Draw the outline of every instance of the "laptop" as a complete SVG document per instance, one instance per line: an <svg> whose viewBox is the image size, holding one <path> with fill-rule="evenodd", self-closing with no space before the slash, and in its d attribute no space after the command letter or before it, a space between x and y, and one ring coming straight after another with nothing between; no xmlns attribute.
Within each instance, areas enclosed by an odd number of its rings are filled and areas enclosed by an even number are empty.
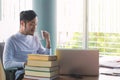
<svg viewBox="0 0 120 80"><path fill-rule="evenodd" d="M99 74L99 51L97 50L88 50L72 49L56 49L56 53L58 57L59 69L59 74L62 75L75 75L90 76L98 76Z"/></svg>

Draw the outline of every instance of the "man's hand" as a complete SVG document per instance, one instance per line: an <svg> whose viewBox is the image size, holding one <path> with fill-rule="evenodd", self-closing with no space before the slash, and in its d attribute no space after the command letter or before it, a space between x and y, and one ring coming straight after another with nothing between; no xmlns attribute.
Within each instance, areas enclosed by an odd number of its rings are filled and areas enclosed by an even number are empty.
<svg viewBox="0 0 120 80"><path fill-rule="evenodd" d="M47 31L43 31L43 36L46 41L46 48L50 49L50 35Z"/></svg>
<svg viewBox="0 0 120 80"><path fill-rule="evenodd" d="M24 68L26 64L27 66L27 62L24 63Z"/></svg>
<svg viewBox="0 0 120 80"><path fill-rule="evenodd" d="M45 40L50 40L50 36L48 32L47 31L43 31L43 36Z"/></svg>

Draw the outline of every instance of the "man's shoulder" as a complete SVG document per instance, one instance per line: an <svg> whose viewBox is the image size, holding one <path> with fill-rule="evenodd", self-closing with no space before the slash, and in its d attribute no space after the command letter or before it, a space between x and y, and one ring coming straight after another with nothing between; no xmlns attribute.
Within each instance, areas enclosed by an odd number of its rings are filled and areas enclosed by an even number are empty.
<svg viewBox="0 0 120 80"><path fill-rule="evenodd" d="M15 38L16 34L11 35L10 37L8 37L7 41L11 41L16 39Z"/></svg>

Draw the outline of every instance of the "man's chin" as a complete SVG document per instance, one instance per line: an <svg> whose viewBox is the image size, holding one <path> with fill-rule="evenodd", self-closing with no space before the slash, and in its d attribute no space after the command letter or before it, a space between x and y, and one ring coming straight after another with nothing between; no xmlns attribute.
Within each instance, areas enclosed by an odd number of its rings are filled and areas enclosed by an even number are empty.
<svg viewBox="0 0 120 80"><path fill-rule="evenodd" d="M35 33L30 33L27 35L29 35L33 36L34 34Z"/></svg>
<svg viewBox="0 0 120 80"><path fill-rule="evenodd" d="M35 34L30 34L32 36Z"/></svg>

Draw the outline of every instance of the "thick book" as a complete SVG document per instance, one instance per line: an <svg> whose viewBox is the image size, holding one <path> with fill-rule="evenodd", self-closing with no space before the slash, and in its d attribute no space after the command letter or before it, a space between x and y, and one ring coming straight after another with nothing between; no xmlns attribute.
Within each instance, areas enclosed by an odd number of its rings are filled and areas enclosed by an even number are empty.
<svg viewBox="0 0 120 80"><path fill-rule="evenodd" d="M50 55L38 54L28 54L28 60L43 60L52 61L57 60L57 56L55 55Z"/></svg>
<svg viewBox="0 0 120 80"><path fill-rule="evenodd" d="M25 75L23 80L58 80L59 76L57 75L49 78L47 77L43 77L31 76Z"/></svg>
<svg viewBox="0 0 120 80"><path fill-rule="evenodd" d="M26 64L25 69L26 70L30 70L43 71L49 71L49 72L53 71L58 70L58 66L52 67L41 67L31 66L27 66Z"/></svg>
<svg viewBox="0 0 120 80"><path fill-rule="evenodd" d="M48 78L58 75L58 70L50 72L42 71L30 70L25 70L25 75L33 76L44 77L50 77Z"/></svg>
<svg viewBox="0 0 120 80"><path fill-rule="evenodd" d="M28 60L27 65L30 66L34 66L45 67L49 67L58 66L58 61L46 61L34 60Z"/></svg>

